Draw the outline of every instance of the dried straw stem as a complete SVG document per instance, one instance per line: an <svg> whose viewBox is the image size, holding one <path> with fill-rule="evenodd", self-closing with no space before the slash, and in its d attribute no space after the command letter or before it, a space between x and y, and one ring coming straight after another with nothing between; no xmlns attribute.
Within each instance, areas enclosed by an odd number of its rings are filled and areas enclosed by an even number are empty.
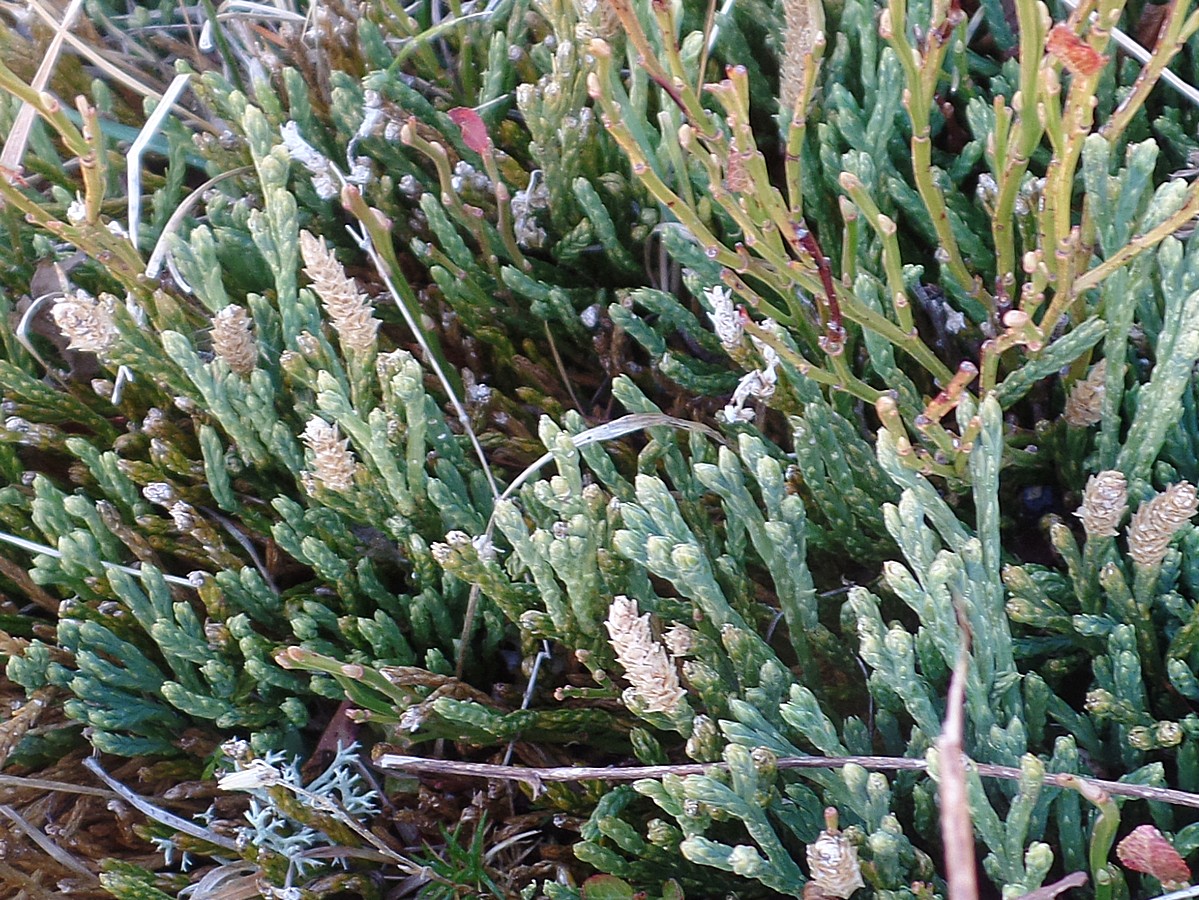
<svg viewBox="0 0 1199 900"><path fill-rule="evenodd" d="M590 780L621 782L662 778L668 775L684 776L705 774L713 767L728 767L723 763L715 763L622 767L527 767L442 760L376 751L374 765L381 770L407 774L452 775L524 782L539 791L545 782L568 783ZM1052 787L1071 788L1079 782L1114 795L1199 809L1199 794L1179 790L1082 777L1066 773L1046 773L1044 783ZM851 765L878 771L926 771L928 767L926 760L901 757L869 756L846 756L842 757L780 757L777 762L778 769L841 768ZM1018 768L977 762L965 758L965 765L981 776L1017 781L1024 775Z"/></svg>

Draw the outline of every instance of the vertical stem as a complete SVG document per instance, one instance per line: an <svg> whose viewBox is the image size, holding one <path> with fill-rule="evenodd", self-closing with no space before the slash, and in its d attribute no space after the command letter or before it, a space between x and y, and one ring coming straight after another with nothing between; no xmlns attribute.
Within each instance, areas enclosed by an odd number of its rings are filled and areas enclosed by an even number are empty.
<svg viewBox="0 0 1199 900"><path fill-rule="evenodd" d="M1041 248L1055 250L1053 265L1057 279L1054 290L1059 293L1071 288L1062 284L1077 267L1077 262L1056 252L1068 240L1071 229L1071 204L1075 176L1084 143L1092 128L1096 89L1105 67L1099 64L1085 71L1073 71L1061 122L1062 146L1057 148L1046 174L1041 232ZM1118 20L1124 0L1102 0L1090 34L1087 49L1097 55L1107 48L1110 40L1110 30ZM1084 12L1081 5L1074 15L1079 16Z"/></svg>
<svg viewBox="0 0 1199 900"><path fill-rule="evenodd" d="M1166 18L1160 30L1158 42L1151 57L1141 69L1133 88L1099 130L1100 134L1111 139L1122 134L1135 115L1140 109L1170 62L1194 33L1199 29L1199 10L1184 19L1184 15L1190 7L1189 3L1171 0Z"/></svg>
<svg viewBox="0 0 1199 900"><path fill-rule="evenodd" d="M803 210L802 187L802 151L807 122L806 114L816 85L817 74L826 44L824 37L820 35L805 63L802 88L791 112L791 118L788 128L784 162L786 184L790 213L793 220L801 219Z"/></svg>
<svg viewBox="0 0 1199 900"><path fill-rule="evenodd" d="M902 258L897 238L897 229L894 221L881 213L873 199L857 177L848 172L842 172L839 180L842 188L846 190L865 218L879 236L882 245L883 259L888 288L899 327L906 333L912 332L914 327L912 310L904 287L902 273Z"/></svg>
<svg viewBox="0 0 1199 900"><path fill-rule="evenodd" d="M952 229L944 197L933 178L930 111L951 31L966 18L956 5L949 6L942 21L931 23L923 55L912 46L906 35L906 0L890 0L880 31L892 45L905 71L907 86L902 97L912 125L911 151L914 177L918 192L928 212L939 242L945 265L954 279L962 288L983 301L988 308L993 307L993 299L966 267Z"/></svg>
<svg viewBox="0 0 1199 900"><path fill-rule="evenodd" d="M497 229L510 259L526 272L531 271L531 265L520 250L516 240L511 214L511 198L508 188L501 175L493 151L489 148L482 156L486 172L493 185L497 208Z"/></svg>
<svg viewBox="0 0 1199 900"><path fill-rule="evenodd" d="M998 182L998 196L992 225L997 257L997 276L1002 279L1009 274L1016 276L1015 236L1011 227L1016 199L1032 153L1040 141L1044 128L1038 112L1038 78L1043 50L1044 30L1036 0L1015 0L1019 30L1020 90L1017 117L1016 130L1009 129L1011 113L996 100L996 174ZM1001 131L1005 149L1000 150Z"/></svg>
<svg viewBox="0 0 1199 900"><path fill-rule="evenodd" d="M858 212L850 200L844 197L839 197L842 220L844 224L842 238L841 269L841 276L843 284L850 286L854 284L857 272L856 259L859 240Z"/></svg>

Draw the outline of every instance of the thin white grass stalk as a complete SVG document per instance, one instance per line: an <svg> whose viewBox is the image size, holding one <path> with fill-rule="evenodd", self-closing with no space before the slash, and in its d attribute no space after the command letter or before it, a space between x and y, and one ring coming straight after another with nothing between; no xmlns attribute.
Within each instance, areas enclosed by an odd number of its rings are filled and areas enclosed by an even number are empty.
<svg viewBox="0 0 1199 900"><path fill-rule="evenodd" d="M55 548L0 531L0 541L20 548L30 552L42 554L57 558L62 558L62 553ZM145 578L145 573L137 569L124 565L101 560L100 564L105 568L114 569L139 578ZM195 585L188 579L163 573L161 577L167 582L176 585L195 589Z"/></svg>
<svg viewBox="0 0 1199 900"><path fill-rule="evenodd" d="M28 333L33 319L37 312L44 303L62 295L62 291L54 291L35 298L23 314L15 331L15 336L18 341L31 356L36 361L40 364L45 371L50 372L51 368L36 349L29 339Z"/></svg>
<svg viewBox="0 0 1199 900"><path fill-rule="evenodd" d="M501 852L507 848L523 840L539 836L542 832L539 830L531 830L510 836L492 847L485 853L483 858L485 862L490 863ZM522 858L527 855L531 847L522 854Z"/></svg>
<svg viewBox="0 0 1199 900"><path fill-rule="evenodd" d="M315 16L318 4L316 3L309 3L306 11L304 23L301 33L301 38L305 41L309 39L312 34L315 23Z"/></svg>
<svg viewBox="0 0 1199 900"><path fill-rule="evenodd" d="M291 11L280 9L271 5L253 2L249 0L227 0L217 7L216 20L221 21L232 19L253 19L302 23L307 23L307 17ZM212 37L212 21L206 19L202 28L198 43L199 49L204 52L211 52L215 46Z"/></svg>
<svg viewBox="0 0 1199 900"><path fill-rule="evenodd" d="M177 831L234 853L239 852L236 841L211 830L200 827L191 821L159 808L109 775L100 765L94 757L88 757L83 760L83 765L92 772L114 792L149 818L161 823Z"/></svg>
<svg viewBox="0 0 1199 900"><path fill-rule="evenodd" d="M485 9L458 17L444 20L432 26L419 34L398 40L400 51L394 60L396 64L401 63L424 42L438 40L457 26L474 19L485 18L491 14L489 9Z"/></svg>
<svg viewBox="0 0 1199 900"><path fill-rule="evenodd" d="M44 91L49 82L59 57L67 32L73 25L83 5L83 0L72 0L60 22L50 21L55 32L44 57L30 85L36 92ZM33 106L28 103L22 103L0 156L0 170L16 172L20 170L31 129L37 113Z"/></svg>
<svg viewBox="0 0 1199 900"><path fill-rule="evenodd" d="M699 432L718 441L724 440L720 434L708 426L701 423L657 413L637 413L624 416L583 431L569 437L577 448L618 438L637 431L653 427L666 427ZM531 464L514 479L500 496L500 500L508 499L533 475L554 459L553 452L547 452ZM491 535L494 515L488 523L487 534Z"/></svg>
<svg viewBox="0 0 1199 900"><path fill-rule="evenodd" d="M205 182L189 194L179 205L169 218L160 235L147 262L145 272L146 277L152 280L157 278L168 256L167 237L176 232L193 207L198 203L205 193L223 180L253 171L253 166L243 166L223 172Z"/></svg>
<svg viewBox="0 0 1199 900"><path fill-rule="evenodd" d="M985 8L980 7L971 17L967 24L966 39L965 43L968 47L972 40L985 19Z"/></svg>
<svg viewBox="0 0 1199 900"><path fill-rule="evenodd" d="M141 157L147 146L157 133L172 107L185 88L190 78L190 74L182 73L174 78L155 109L133 142L127 155L128 232L130 241L135 251L141 253L138 249L138 234L140 226L141 202Z"/></svg>
<svg viewBox="0 0 1199 900"><path fill-rule="evenodd" d="M542 648L535 657L520 708L524 710L530 707L536 688L541 668L544 663L552 660L552 654L548 640L542 640ZM511 761L516 741L515 737L508 745L501 764L508 765Z"/></svg>
<svg viewBox="0 0 1199 900"><path fill-rule="evenodd" d="M242 897L262 896L257 887L259 868L253 863L240 860L236 863L226 863L209 870L200 880L181 889L178 895L182 900L201 900L227 897L231 900Z"/></svg>
<svg viewBox="0 0 1199 900"><path fill-rule="evenodd" d="M383 281L388 292L422 350L425 359L445 391L458 419L470 441L490 487L493 497L500 498L499 489L488 460L475 432L464 407L426 338L423 329L402 300L389 270L376 249L365 223L360 223L358 229L347 225L347 231L359 246L368 256ZM332 162L321 155L320 161L324 170L339 183L343 190L351 185L343 172ZM302 143L303 138L296 133Z"/></svg>
<svg viewBox="0 0 1199 900"><path fill-rule="evenodd" d="M128 71L97 51L95 47L72 34L64 33L64 40L81 57L94 65L110 78L141 96L161 101L163 95L138 79L135 74ZM182 106L176 106L176 112L200 130L215 134L219 131L216 126L200 116ZM52 28L57 26L58 22L48 10L37 0L30 0L29 7Z"/></svg>
<svg viewBox="0 0 1199 900"><path fill-rule="evenodd" d="M128 366L121 364L118 368L110 401L114 405L119 404L126 385L135 381L132 371Z"/></svg>
<svg viewBox="0 0 1199 900"><path fill-rule="evenodd" d="M347 230L370 259L409 328L422 350L427 363L432 369L447 395L465 432L468 436L490 486L493 496L499 498L498 487L485 454L471 425L468 416L453 387L424 336L423 330L402 300L387 267L375 247L365 223L360 223L358 230L348 225ZM470 592L456 667L459 677L465 664L465 647L471 633L480 594L476 584ZM346 177L331 160L324 160L328 172L339 181L343 189L349 185ZM486 534L490 537L494 520L489 520Z"/></svg>
<svg viewBox="0 0 1199 900"><path fill-rule="evenodd" d="M500 95L490 100L473 107L476 112L480 113L507 100L512 96L512 92ZM527 190L532 191L532 186Z"/></svg>
<svg viewBox="0 0 1199 900"><path fill-rule="evenodd" d="M280 589L253 544L245 534L228 518L207 507L200 508L215 521L245 550L267 586L274 594L281 594Z"/></svg>
<svg viewBox="0 0 1199 900"><path fill-rule="evenodd" d="M167 255L166 260L167 269L176 285L183 293L190 294L194 294L194 290L184 277L178 268L176 258L172 255Z"/></svg>
<svg viewBox="0 0 1199 900"><path fill-rule="evenodd" d="M305 16L290 10L282 9L273 5L254 2L250 0L225 0L218 8L217 20L221 20L246 16L270 20L301 22L305 21Z"/></svg>
<svg viewBox="0 0 1199 900"><path fill-rule="evenodd" d="M1111 34L1113 41L1124 51L1144 65L1150 61L1152 54L1132 38L1117 28L1112 27ZM1199 90L1182 79L1167 68L1163 68L1159 75L1160 79L1173 87L1194 105L1199 107ZM1065 5L1072 11L1076 11L1078 4L1077 0L1064 0Z"/></svg>
<svg viewBox="0 0 1199 900"><path fill-rule="evenodd" d="M710 56L713 51L719 35L720 28L718 20L714 20L713 26L707 42L707 55ZM719 13L723 16L731 15L735 0L725 0Z"/></svg>
<svg viewBox="0 0 1199 900"><path fill-rule="evenodd" d="M97 876L76 857L59 846L44 833L29 822L10 806L0 804L0 814L7 818L15 824L44 852L65 868L85 878L94 885L99 883Z"/></svg>
<svg viewBox="0 0 1199 900"><path fill-rule="evenodd" d="M362 249L366 252L378 272L392 298L424 353L425 359L445 391L480 463L494 497L499 499L501 495L486 455L470 422L468 414L456 394L450 381L428 343L420 326L401 299L386 265L376 250L364 224L359 232L349 229ZM345 185L344 176L331 162L329 167Z"/></svg>
<svg viewBox="0 0 1199 900"><path fill-rule="evenodd" d="M576 448L614 439L636 431L651 427L668 427L699 432L718 440L723 440L720 434L704 424L657 413L638 413L624 416L583 431L570 437ZM456 676L462 678L466 658L465 649L472 633L480 594L479 585L473 585L469 594L463 628L460 635L458 657L456 665ZM496 502L508 499L531 477L554 458L552 452L547 452L532 463L513 480L499 497ZM494 533L495 506L487 522L484 537L489 541Z"/></svg>

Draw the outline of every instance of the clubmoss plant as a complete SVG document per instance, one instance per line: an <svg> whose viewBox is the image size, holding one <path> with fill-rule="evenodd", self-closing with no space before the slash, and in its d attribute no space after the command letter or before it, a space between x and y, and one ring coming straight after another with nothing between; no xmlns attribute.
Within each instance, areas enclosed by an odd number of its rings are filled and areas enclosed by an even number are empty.
<svg viewBox="0 0 1199 900"><path fill-rule="evenodd" d="M522 897L859 896L958 898L937 808L962 795L984 874L1007 900L1086 880L1098 899L1151 895L1199 845L1187 807L1143 802L1094 781L1199 791L1199 569L1197 565L1199 262L1192 235L1199 190L1188 164L1199 116L1159 81L1194 81L1199 12L1104 0L1077 11L1025 0L967 15L955 2L647 4L506 0L484 7L319 3L307 12L205 4L197 10L93 8L96 39L142 48L142 81L80 49L122 91L0 63L6 170L0 173L0 397L0 537L7 678L61 708L74 740L108 753L162 758L202 781L221 741L243 738L218 789L257 791L232 860L215 854L221 877L257 877L278 896L381 895L394 876L431 895L524 888ZM383 756L389 747L524 768L572 762L669 767L615 788L593 774L489 798L513 823L497 847L566 830L573 857L500 886L481 817L466 848L420 778L363 782L349 733ZM101 881L116 897L157 896L180 879L112 863ZM196 46L132 36L150 22L198 31ZM280 761L338 746L315 781ZM135 115L123 93L132 79L149 99ZM15 755L32 759L45 735L30 730ZM1137 38L1150 47L1134 59L1115 52ZM178 839L194 856L228 848ZM414 858L418 837L447 845Z"/></svg>

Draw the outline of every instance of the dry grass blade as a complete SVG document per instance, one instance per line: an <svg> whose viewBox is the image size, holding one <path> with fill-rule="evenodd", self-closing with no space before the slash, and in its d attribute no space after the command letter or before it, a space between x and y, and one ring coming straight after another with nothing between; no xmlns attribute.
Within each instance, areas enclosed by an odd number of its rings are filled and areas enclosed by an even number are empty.
<svg viewBox="0 0 1199 900"><path fill-rule="evenodd" d="M544 323L544 328L551 354L556 367L575 409L583 413L583 408L576 394L572 383L559 352L548 321Z"/></svg>
<svg viewBox="0 0 1199 900"><path fill-rule="evenodd" d="M36 117L36 110L28 103L22 103L0 156L0 171L16 173L20 170L30 132ZM64 40L83 6L83 0L72 0L65 13L61 22L51 22L55 34L31 83L33 89L40 92L46 89L58 60Z"/></svg>
<svg viewBox="0 0 1199 900"><path fill-rule="evenodd" d="M132 71L100 51L96 47L68 32L63 32L63 38L66 44L82 58L98 68L106 77L141 96L161 102L163 94L137 76L144 74ZM181 106L176 106L175 110L178 115L187 119L192 126L215 135L219 130L204 118ZM50 12L37 0L30 0L29 7L52 28L57 27L58 23Z"/></svg>
<svg viewBox="0 0 1199 900"><path fill-rule="evenodd" d="M239 862L219 866L208 872L197 882L180 893L181 898L186 897L192 900L250 900L261 896L259 884L259 869L254 863Z"/></svg>
<svg viewBox="0 0 1199 900"><path fill-rule="evenodd" d="M42 306L62 295L62 291L56 291L49 294L44 294L33 299L29 306L22 315L14 334L15 338L32 358L47 372L53 372L52 368L37 350L29 336L30 329L34 320Z"/></svg>
<svg viewBox="0 0 1199 900"><path fill-rule="evenodd" d="M717 440L723 440L720 434L704 424L657 413L638 413L624 416L583 431L570 437L573 444L578 447L615 439L631 433L653 427L665 427L698 432ZM553 460L553 452L547 452L531 464L514 479L498 499L509 499L531 476ZM489 521L487 532L490 536L493 523Z"/></svg>
<svg viewBox="0 0 1199 900"><path fill-rule="evenodd" d="M174 234L193 207L199 202L208 191L224 180L253 171L252 166L244 166L228 170L210 178L190 193L172 213L162 231L146 264L145 276L153 280L157 278L164 262L168 257L167 239L169 235Z"/></svg>
<svg viewBox="0 0 1199 900"><path fill-rule="evenodd" d="M116 793L107 789L52 780L31 777L0 774L0 787L41 791L50 791L79 794L109 799L117 797Z"/></svg>
<svg viewBox="0 0 1199 900"><path fill-rule="evenodd" d="M98 879L95 874L72 855L61 848L42 832L27 821L14 809L7 805L0 805L0 814L7 818L15 824L42 850L64 868L76 873L93 882L98 884Z"/></svg>
<svg viewBox="0 0 1199 900"><path fill-rule="evenodd" d="M158 105L148 119L131 146L127 155L127 178L128 228L129 240L137 251L140 226L141 198L141 157L147 146L159 129L175 102L181 94L190 78L189 74L180 74L174 78Z"/></svg>
<svg viewBox="0 0 1199 900"><path fill-rule="evenodd" d="M950 682L943 731L936 743L940 765L939 803L941 828L945 859L945 872L949 900L979 900L975 861L974 836L967 795L964 751L965 685L969 658L964 647L960 652Z"/></svg>
<svg viewBox="0 0 1199 900"><path fill-rule="evenodd" d="M523 782L538 790L544 782L570 783L588 780L620 782L704 774L714 767L727 768L725 762L672 765L604 767L564 766L554 767L527 767L440 760L387 752L386 747L381 744L373 753L373 765L378 769L406 775L451 775ZM1074 790L1082 783L1113 795L1199 809L1199 794L1173 789L1082 777L1066 773L1046 773L1045 784ZM926 760L901 757L870 756L812 757L780 757L776 763L780 770L811 768L841 768L851 765L878 771L928 771ZM1023 776L1021 770L1013 767L967 761L965 765L973 769L979 776L1017 781Z"/></svg>
<svg viewBox="0 0 1199 900"><path fill-rule="evenodd" d="M0 532L0 542L7 543L33 553L46 555L56 558L61 558L61 552L50 546L34 542L8 533ZM145 573L135 568L102 560L101 565L106 568L118 570L139 578L143 578ZM161 577L169 583L188 588L195 589L195 585L189 579L163 573Z"/></svg>
<svg viewBox="0 0 1199 900"><path fill-rule="evenodd" d="M704 424L657 413L638 413L624 416L583 431L570 437L576 448L618 438L631 433L653 427L667 427L698 432L719 441L723 439L719 433ZM461 678L464 672L466 648L473 632L480 590L476 584L471 590L460 639L458 658L456 665L456 676ZM500 501L509 499L525 483L543 467L553 460L553 452L546 452L518 475L498 497ZM489 542L494 531L494 507L484 533Z"/></svg>
<svg viewBox="0 0 1199 900"><path fill-rule="evenodd" d="M107 774L94 757L88 757L83 760L83 765L92 772L112 790L146 816L177 831L226 850L236 852L238 848L235 841L210 830L198 826L192 822L158 807Z"/></svg>
<svg viewBox="0 0 1199 900"><path fill-rule="evenodd" d="M226 0L217 7L217 20L222 21L241 18L297 23L306 23L307 16L267 4L252 2L248 0ZM212 50L215 46L211 37L211 21L206 21L202 29L199 46L203 50Z"/></svg>

